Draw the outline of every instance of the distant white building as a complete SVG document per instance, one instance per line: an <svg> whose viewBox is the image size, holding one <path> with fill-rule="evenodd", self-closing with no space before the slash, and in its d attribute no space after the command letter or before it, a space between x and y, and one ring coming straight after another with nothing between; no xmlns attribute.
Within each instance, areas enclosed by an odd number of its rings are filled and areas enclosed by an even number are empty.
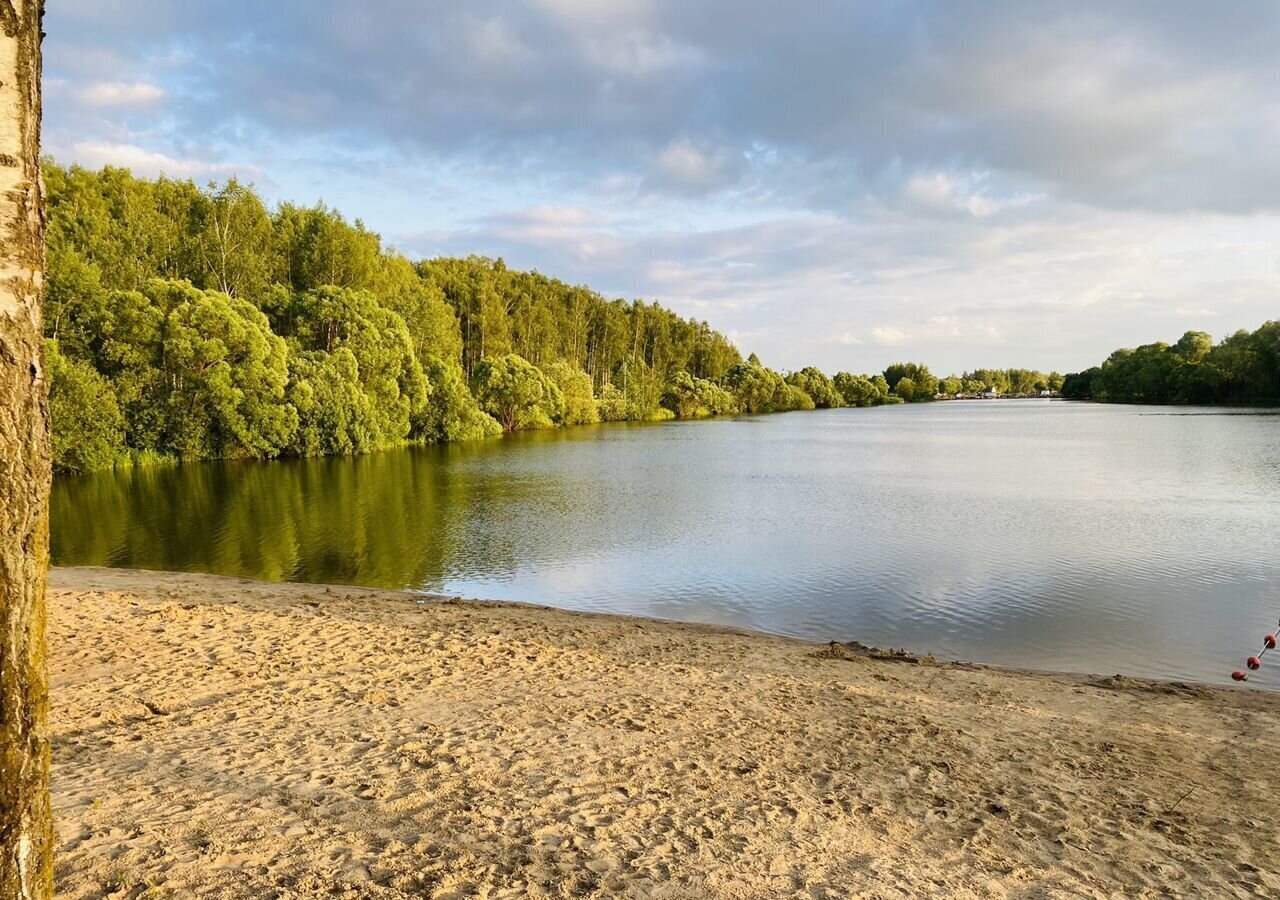
<svg viewBox="0 0 1280 900"><path fill-rule="evenodd" d="M985 388L979 396L983 399L997 399L999 396L998 390L994 387Z"/></svg>

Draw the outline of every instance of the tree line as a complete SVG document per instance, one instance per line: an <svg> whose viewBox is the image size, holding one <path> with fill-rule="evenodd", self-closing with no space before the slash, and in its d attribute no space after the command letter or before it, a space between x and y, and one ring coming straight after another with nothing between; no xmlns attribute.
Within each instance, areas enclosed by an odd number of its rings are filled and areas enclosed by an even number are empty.
<svg viewBox="0 0 1280 900"><path fill-rule="evenodd" d="M1188 331L1173 345L1160 342L1115 351L1100 365L1066 377L1062 392L1064 397L1099 401L1158 404L1252 404L1269 405L1280 402L1280 322L1270 320L1255 331L1240 330L1215 344L1210 335L1201 331Z"/></svg>
<svg viewBox="0 0 1280 900"><path fill-rule="evenodd" d="M995 387L1002 394L1030 394L1058 378L1024 370L980 370L939 380L917 363L895 364L878 375L828 375L811 366L784 375L748 357L705 322L683 318L656 303L607 298L595 291L483 257L412 260L385 246L377 234L327 206L266 205L254 189L234 179L202 188L190 180L135 178L127 169L63 167L46 160L48 269L45 326L55 467L68 473L148 460L355 454L411 442L460 441L518 430L611 421L638 421L922 401Z"/></svg>

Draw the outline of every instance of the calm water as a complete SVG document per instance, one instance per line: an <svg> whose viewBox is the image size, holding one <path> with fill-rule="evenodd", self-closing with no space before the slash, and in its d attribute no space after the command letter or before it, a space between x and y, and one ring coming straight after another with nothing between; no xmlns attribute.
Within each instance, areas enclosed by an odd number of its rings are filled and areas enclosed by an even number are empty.
<svg viewBox="0 0 1280 900"><path fill-rule="evenodd" d="M53 494L54 562L202 571L260 578L422 588L432 591L741 626L815 639L849 639L1001 664L1219 681L1257 648L1280 615L1280 415L1002 400L801 413L719 421L579 428L462 446L393 451L361 458L161 467L59 480ZM1278 655L1253 683L1280 689Z"/></svg>

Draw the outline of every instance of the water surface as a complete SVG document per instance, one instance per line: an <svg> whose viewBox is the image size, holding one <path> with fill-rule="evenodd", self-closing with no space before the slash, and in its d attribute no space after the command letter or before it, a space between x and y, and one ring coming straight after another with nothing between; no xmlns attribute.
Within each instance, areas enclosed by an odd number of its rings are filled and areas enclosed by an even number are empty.
<svg viewBox="0 0 1280 900"><path fill-rule="evenodd" d="M197 571L271 579L389 586L738 626L819 640L849 639L998 664L1221 681L1280 619L1280 416L1177 408L1106 406L1040 401L997 401L810 412L715 421L574 428L466 445L405 449L352 459L209 463L105 473L56 481L53 496L54 562ZM1254 683L1280 688L1278 654Z"/></svg>

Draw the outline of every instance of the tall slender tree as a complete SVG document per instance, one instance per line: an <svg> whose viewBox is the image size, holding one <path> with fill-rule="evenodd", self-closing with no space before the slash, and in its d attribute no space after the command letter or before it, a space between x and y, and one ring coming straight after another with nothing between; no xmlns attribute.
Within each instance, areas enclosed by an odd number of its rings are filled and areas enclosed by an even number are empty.
<svg viewBox="0 0 1280 900"><path fill-rule="evenodd" d="M0 0L0 897L36 900L52 897L52 833L49 792L50 750L47 721L47 679L45 663L45 579L48 557L48 501L51 472L48 420L48 392L42 352L42 301L44 268L43 201L39 169L42 0Z"/></svg>

